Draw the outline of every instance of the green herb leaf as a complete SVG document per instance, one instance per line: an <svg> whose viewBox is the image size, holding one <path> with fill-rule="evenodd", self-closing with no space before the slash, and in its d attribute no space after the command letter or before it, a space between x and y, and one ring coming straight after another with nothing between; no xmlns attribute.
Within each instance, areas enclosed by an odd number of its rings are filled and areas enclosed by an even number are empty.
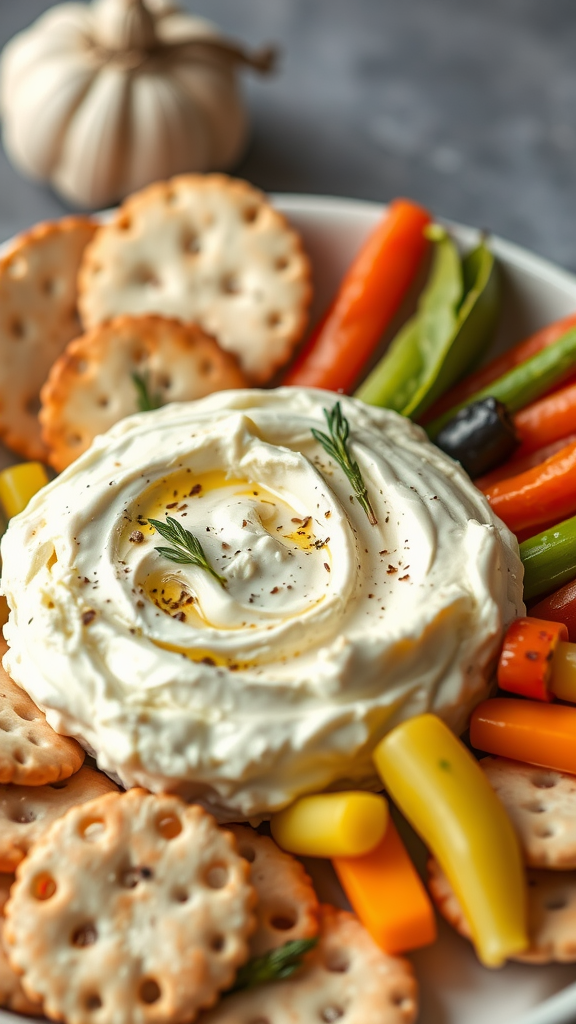
<svg viewBox="0 0 576 1024"><path fill-rule="evenodd" d="M134 372L131 376L137 392L137 402L139 411L143 412L152 411L161 407L162 403L160 393L150 394L149 387L148 377Z"/></svg>
<svg viewBox="0 0 576 1024"><path fill-rule="evenodd" d="M259 957L252 958L238 971L234 985L226 994L231 994L240 990L252 988L261 984L286 978L295 973L302 965L302 957L317 945L317 938L301 940L294 940Z"/></svg>
<svg viewBox="0 0 576 1024"><path fill-rule="evenodd" d="M377 525L377 520L369 499L367 489L357 462L352 457L347 446L350 431L348 422L342 413L340 404L338 401L331 411L323 410L328 425L329 435L313 428L311 432L316 440L320 443L326 452L342 469L353 488L355 496L366 514L371 525Z"/></svg>
<svg viewBox="0 0 576 1024"><path fill-rule="evenodd" d="M150 518L148 522L161 537L172 545L171 547L158 547L154 549L164 557L178 564L191 564L203 569L216 579L224 587L227 582L226 578L218 573L210 564L199 541L191 532L187 530L173 517L168 516L165 522Z"/></svg>

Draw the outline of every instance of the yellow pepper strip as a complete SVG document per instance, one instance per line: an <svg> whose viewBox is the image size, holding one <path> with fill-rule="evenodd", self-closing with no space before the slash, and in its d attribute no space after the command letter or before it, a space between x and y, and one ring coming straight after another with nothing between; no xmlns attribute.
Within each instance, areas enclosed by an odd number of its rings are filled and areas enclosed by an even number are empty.
<svg viewBox="0 0 576 1024"><path fill-rule="evenodd" d="M375 849L363 856L334 858L333 865L353 909L374 940L386 953L393 954L407 952L434 942L436 938L436 921L430 899L393 823L390 818L383 839Z"/></svg>
<svg viewBox="0 0 576 1024"><path fill-rule="evenodd" d="M380 743L374 753L374 761L389 793L439 862L460 901L469 924L479 958L485 966L496 967L528 945L526 922L526 891L522 861L518 841L508 816L474 757L440 719L429 713L411 719L392 730Z"/></svg>
<svg viewBox="0 0 576 1024"><path fill-rule="evenodd" d="M560 642L557 646L553 661L551 687L553 694L561 700L576 703L576 644L568 642Z"/></svg>
<svg viewBox="0 0 576 1024"><path fill-rule="evenodd" d="M40 462L27 462L10 467L0 472L0 500L9 519L24 510L32 497L49 482L45 467Z"/></svg>
<svg viewBox="0 0 576 1024"><path fill-rule="evenodd" d="M378 845L385 832L388 820L388 806L384 797L369 792L354 791L306 796L297 800L291 805L273 816L270 824L273 837L281 848L297 855L330 858L338 856L358 856L366 853Z"/></svg>

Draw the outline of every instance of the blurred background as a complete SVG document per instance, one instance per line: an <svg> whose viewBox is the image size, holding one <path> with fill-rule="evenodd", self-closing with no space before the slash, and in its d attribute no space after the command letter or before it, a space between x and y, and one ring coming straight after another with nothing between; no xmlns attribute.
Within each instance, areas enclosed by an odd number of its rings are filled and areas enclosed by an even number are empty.
<svg viewBox="0 0 576 1024"><path fill-rule="evenodd" d="M278 73L270 79L245 73L243 77L253 125L251 143L235 171L266 190L326 193L385 201L401 193L422 202L438 215L486 228L576 270L576 25L573 0L393 0L180 0L180 6L214 20L224 32L254 47L274 41L283 51ZM0 151L0 241L39 219L60 215L67 207L46 187L23 180ZM48 0L0 0L0 44L52 6Z"/></svg>

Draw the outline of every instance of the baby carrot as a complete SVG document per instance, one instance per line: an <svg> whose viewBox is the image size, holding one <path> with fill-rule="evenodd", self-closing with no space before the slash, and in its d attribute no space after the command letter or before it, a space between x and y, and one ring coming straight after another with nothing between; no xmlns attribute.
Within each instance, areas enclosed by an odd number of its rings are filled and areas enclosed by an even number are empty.
<svg viewBox="0 0 576 1024"><path fill-rule="evenodd" d="M555 654L562 643L568 640L568 631L563 623L551 622L531 616L525 616L514 620L509 627L505 636L497 671L498 686L503 690L542 701L551 701L553 697L553 675Z"/></svg>
<svg viewBox="0 0 576 1024"><path fill-rule="evenodd" d="M530 608L530 615L546 620L550 620L562 623L567 627L569 639L572 643L576 643L576 581L573 580Z"/></svg>
<svg viewBox="0 0 576 1024"><path fill-rule="evenodd" d="M451 408L465 402L474 395L515 367L520 365L545 348L556 341L571 328L576 326L576 312L545 327L496 358L474 373L468 376L439 399L427 412L421 421L426 423L438 417Z"/></svg>
<svg viewBox="0 0 576 1024"><path fill-rule="evenodd" d="M281 848L298 855L331 858L338 855L347 856L360 856L375 848L381 840L385 832L388 819L388 808L386 800L380 794L358 791L341 792L316 794L302 797L286 808L273 815L270 824L273 837Z"/></svg>
<svg viewBox="0 0 576 1024"><path fill-rule="evenodd" d="M355 912L376 943L389 954L405 952L432 943L436 937L435 917L430 900L411 860L393 823L389 820L384 837L376 848L362 857L337 857L332 862L344 890Z"/></svg>
<svg viewBox="0 0 576 1024"><path fill-rule="evenodd" d="M541 527L552 519L568 517L576 512L576 442L572 442L538 466L482 489L493 510L514 533L532 527Z"/></svg>
<svg viewBox="0 0 576 1024"><path fill-rule="evenodd" d="M513 418L514 425L522 445L515 454L515 458L520 458L576 432L576 384L573 380L567 385L520 410Z"/></svg>
<svg viewBox="0 0 576 1024"><path fill-rule="evenodd" d="M534 701L503 698L496 698L480 703L473 713L470 726L470 742L477 749L508 758L576 775L576 708L554 703L548 704Z"/></svg>
<svg viewBox="0 0 576 1024"><path fill-rule="evenodd" d="M332 305L282 381L287 385L315 387L336 391L350 391L403 299L419 268L429 244L423 232L431 218L427 211L418 205L405 199L395 199L380 222L369 236L349 268Z"/></svg>

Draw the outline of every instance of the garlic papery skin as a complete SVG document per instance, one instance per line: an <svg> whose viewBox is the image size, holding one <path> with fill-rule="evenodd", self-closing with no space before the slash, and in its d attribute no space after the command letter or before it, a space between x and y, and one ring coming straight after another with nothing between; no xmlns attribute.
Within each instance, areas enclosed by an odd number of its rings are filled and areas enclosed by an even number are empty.
<svg viewBox="0 0 576 1024"><path fill-rule="evenodd" d="M38 181L47 181L71 204L92 209L110 204L153 181L182 172L229 168L238 160L247 140L248 122L238 83L238 67L244 63L262 71L270 69L270 53L251 56L220 36L215 25L166 5L140 0L94 0L93 4L67 3L54 7L8 43L3 52L0 71L0 98L5 148L11 160L24 174Z"/></svg>

